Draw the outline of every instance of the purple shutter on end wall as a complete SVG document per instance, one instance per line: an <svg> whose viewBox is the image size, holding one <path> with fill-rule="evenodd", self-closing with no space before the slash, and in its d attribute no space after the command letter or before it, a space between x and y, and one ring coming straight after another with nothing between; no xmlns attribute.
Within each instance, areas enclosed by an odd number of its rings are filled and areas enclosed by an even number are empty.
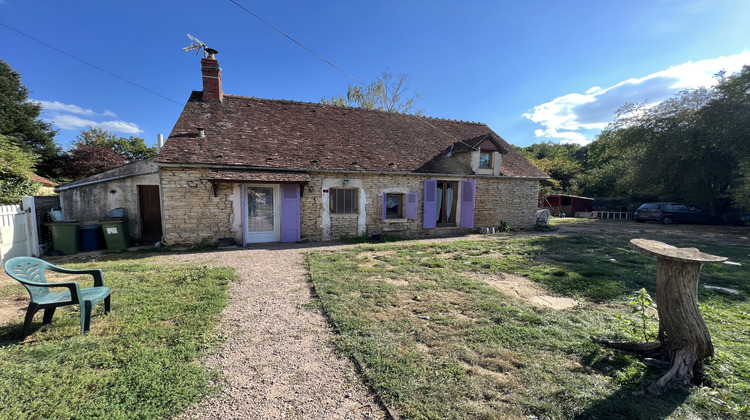
<svg viewBox="0 0 750 420"><path fill-rule="evenodd" d="M296 184L281 184L281 242L295 242L299 240L301 236L300 191L300 186Z"/></svg>
<svg viewBox="0 0 750 420"><path fill-rule="evenodd" d="M418 211L418 193L406 193L406 204L405 209L406 219L417 219Z"/></svg>
<svg viewBox="0 0 750 420"><path fill-rule="evenodd" d="M387 193L383 192L385 193L382 193L382 219L385 220L387 215Z"/></svg>
<svg viewBox="0 0 750 420"><path fill-rule="evenodd" d="M424 185L423 220L423 228L435 228L437 219L436 211L437 189L437 180L425 180Z"/></svg>
<svg viewBox="0 0 750 420"><path fill-rule="evenodd" d="M473 228L474 224L475 191L475 180L467 180L461 182L461 204L460 227L465 228Z"/></svg>

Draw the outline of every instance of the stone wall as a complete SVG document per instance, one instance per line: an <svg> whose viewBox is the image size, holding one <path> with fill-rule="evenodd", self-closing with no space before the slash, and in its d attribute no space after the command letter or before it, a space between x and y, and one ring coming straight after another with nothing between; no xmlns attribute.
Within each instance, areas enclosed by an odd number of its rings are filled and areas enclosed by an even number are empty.
<svg viewBox="0 0 750 420"><path fill-rule="evenodd" d="M511 229L526 229L534 226L536 221L536 213L538 205L537 199L538 193L538 181L534 180L503 178L496 180L488 178L477 178L475 204L475 226L499 226L501 221L507 223Z"/></svg>
<svg viewBox="0 0 750 420"><path fill-rule="evenodd" d="M237 236L232 232L232 226L235 218L232 194L234 190L233 184L219 182L216 197L211 182L206 180L207 169L199 169L161 168L161 177L163 208L163 227L165 244L170 245L180 244L185 245L197 244L204 240L214 243L220 238Z"/></svg>
<svg viewBox="0 0 750 420"><path fill-rule="evenodd" d="M304 189L301 206L303 218L301 227L302 237L314 240L324 240L380 233L411 237L458 234L466 230L456 227L441 227L433 229L423 229L423 202L424 180L435 179L458 181L468 179L457 177L440 177L421 175L337 174L313 174L310 182ZM497 226L502 222L508 223L511 228L525 229L534 226L537 207L538 181L532 180L505 178L475 177L476 189L474 227L486 225ZM417 219L382 219L382 192L405 193L418 192L418 212ZM360 215L343 215L329 214L327 202L328 198L326 191L335 187L360 187ZM460 220L461 207L458 202L456 220Z"/></svg>
<svg viewBox="0 0 750 420"><path fill-rule="evenodd" d="M408 237L420 237L459 234L467 230L455 227L423 229L423 202L424 180L429 179L460 181L468 178L417 175L344 174L332 173L312 173L310 182L302 188L301 209L301 237L315 241L382 233ZM195 244L204 239L213 242L224 237L241 238L239 184L219 183L215 197L211 182L206 180L207 169L162 168L161 177L163 196L164 238L167 244ZM522 229L534 226L537 204L537 180L481 177L470 177L476 181L476 189L474 226L498 226L502 220L512 228ZM404 194L418 192L417 219L382 219L382 196L383 192ZM328 208L329 190L338 187L359 188L359 213L343 215L331 214ZM460 220L460 199L456 211L456 220Z"/></svg>

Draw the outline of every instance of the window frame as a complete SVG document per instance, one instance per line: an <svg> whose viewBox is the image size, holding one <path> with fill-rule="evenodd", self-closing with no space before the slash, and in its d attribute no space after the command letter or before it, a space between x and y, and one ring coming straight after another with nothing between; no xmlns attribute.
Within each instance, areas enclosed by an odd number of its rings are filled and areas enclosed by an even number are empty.
<svg viewBox="0 0 750 420"><path fill-rule="evenodd" d="M403 193L393 192L392 193L386 192L384 196L384 199L387 204L388 197L397 197L399 200L398 210L399 210L398 214L393 215L388 212L388 207L384 202L386 220L393 219L404 219L406 216L405 212L406 202L406 194Z"/></svg>
<svg viewBox="0 0 750 420"><path fill-rule="evenodd" d="M441 183L444 189L443 192L440 196L441 202L439 205L440 213L436 218L436 227L453 227L458 226L456 214L457 210L457 204L459 200L458 190L459 186L459 181L437 180L436 189L440 189ZM453 184L453 190L454 192L451 213L453 218L453 222L440 222L440 220L445 220L446 212L446 197L445 190L447 190L446 184Z"/></svg>
<svg viewBox="0 0 750 420"><path fill-rule="evenodd" d="M330 187L328 197L329 213L333 215L344 215L351 214L358 215L360 212L359 206L360 188L354 187ZM338 194L344 194L343 202L344 200L344 211L338 211ZM347 203L347 192L352 191L350 198L351 203ZM350 206L349 211L347 211L347 204Z"/></svg>
<svg viewBox="0 0 750 420"><path fill-rule="evenodd" d="M493 163L494 157L494 153L495 152L491 151L480 150L479 161L479 169L494 169ZM488 166L482 166L482 156L488 156Z"/></svg>

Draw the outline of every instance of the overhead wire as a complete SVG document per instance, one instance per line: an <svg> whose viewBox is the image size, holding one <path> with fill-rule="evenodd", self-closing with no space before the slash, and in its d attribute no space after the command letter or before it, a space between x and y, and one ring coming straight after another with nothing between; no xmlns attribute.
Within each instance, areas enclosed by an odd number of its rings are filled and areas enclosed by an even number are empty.
<svg viewBox="0 0 750 420"><path fill-rule="evenodd" d="M329 65L361 85L366 87L366 85L355 77L334 64L303 44L259 16L234 0L228 0L232 3L257 19L293 42Z"/></svg>
<svg viewBox="0 0 750 420"><path fill-rule="evenodd" d="M255 13L245 7L235 0L228 0L232 3L261 22L274 30L316 57L361 85L366 87L366 85L358 79L349 73L337 66L333 63L306 46ZM418 120L429 126L437 131L441 132L449 137L456 139L456 137L433 125L426 121L426 117L421 117L417 115ZM472 146L461 139L459 139L455 142L459 142L475 150L479 148Z"/></svg>
<svg viewBox="0 0 750 420"><path fill-rule="evenodd" d="M109 71L87 61L67 52L16 29L0 21L0 26L4 27L36 42L93 68L127 83L145 91L181 106L185 105L184 104L161 94Z"/></svg>

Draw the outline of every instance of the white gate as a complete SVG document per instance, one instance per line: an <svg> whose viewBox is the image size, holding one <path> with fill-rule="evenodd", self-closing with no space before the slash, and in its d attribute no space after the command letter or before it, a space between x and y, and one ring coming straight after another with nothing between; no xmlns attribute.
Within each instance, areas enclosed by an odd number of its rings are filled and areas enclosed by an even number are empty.
<svg viewBox="0 0 750 420"><path fill-rule="evenodd" d="M32 244L27 214L23 210L21 206L15 205L8 205L6 206L0 206L0 261L3 262L10 258L18 256L32 256Z"/></svg>

